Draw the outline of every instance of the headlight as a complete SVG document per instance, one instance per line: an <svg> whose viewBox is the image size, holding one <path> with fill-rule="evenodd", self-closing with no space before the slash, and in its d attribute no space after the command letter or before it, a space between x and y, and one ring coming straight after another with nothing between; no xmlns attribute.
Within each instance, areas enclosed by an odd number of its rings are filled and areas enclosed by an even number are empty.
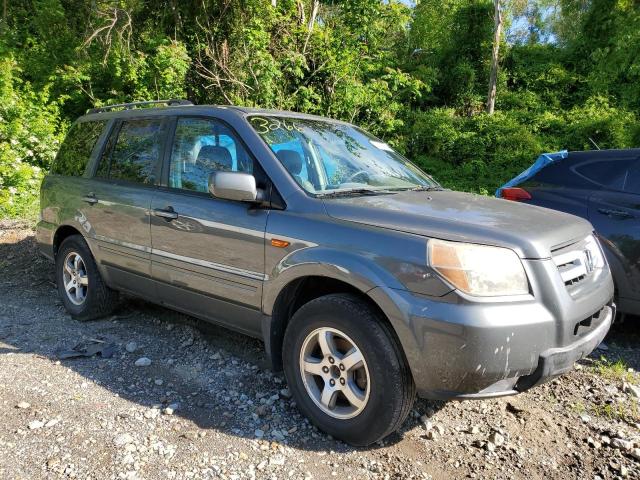
<svg viewBox="0 0 640 480"><path fill-rule="evenodd" d="M439 274L461 291L476 296L484 296L522 295L529 293L528 280L522 264L516 253L510 249L497 247L430 239L428 243L428 259L430 266L436 270Z"/></svg>

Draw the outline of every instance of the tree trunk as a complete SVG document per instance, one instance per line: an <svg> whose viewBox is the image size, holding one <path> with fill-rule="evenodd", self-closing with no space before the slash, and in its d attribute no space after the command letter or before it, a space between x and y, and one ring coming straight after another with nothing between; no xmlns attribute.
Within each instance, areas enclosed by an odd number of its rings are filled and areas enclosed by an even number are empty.
<svg viewBox="0 0 640 480"><path fill-rule="evenodd" d="M311 13L308 24L307 29L307 34L303 48L303 54L306 53L307 46L314 27L315 22L317 17L320 5L320 0L313 0Z"/></svg>
<svg viewBox="0 0 640 480"><path fill-rule="evenodd" d="M7 27L8 21L8 0L3 0L3 6L2 21L0 27L3 29Z"/></svg>
<svg viewBox="0 0 640 480"><path fill-rule="evenodd" d="M488 95L486 107L486 111L490 115L494 113L496 95L499 53L499 49L502 30L502 20L500 0L494 0L494 34L492 54L491 69L489 83Z"/></svg>

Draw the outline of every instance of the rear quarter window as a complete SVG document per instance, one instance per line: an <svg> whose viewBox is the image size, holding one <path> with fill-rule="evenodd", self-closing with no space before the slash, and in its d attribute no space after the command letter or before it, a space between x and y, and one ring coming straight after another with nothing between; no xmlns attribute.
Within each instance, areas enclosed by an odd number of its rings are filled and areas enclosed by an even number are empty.
<svg viewBox="0 0 640 480"><path fill-rule="evenodd" d="M576 166L575 171L582 176L594 183L615 190L623 190L625 182L628 175L628 171L634 162L630 159L618 159L616 160L610 160L594 161Z"/></svg>
<svg viewBox="0 0 640 480"><path fill-rule="evenodd" d="M586 188L594 186L583 177L572 173L569 163L565 158L549 165L541 169L528 183L533 183L541 185L554 185L571 188Z"/></svg>
<svg viewBox="0 0 640 480"><path fill-rule="evenodd" d="M69 131L65 139L60 148L51 168L51 173L60 175L71 176L81 176L84 174L93 150L100 136L106 125L107 121L88 121L74 124Z"/></svg>

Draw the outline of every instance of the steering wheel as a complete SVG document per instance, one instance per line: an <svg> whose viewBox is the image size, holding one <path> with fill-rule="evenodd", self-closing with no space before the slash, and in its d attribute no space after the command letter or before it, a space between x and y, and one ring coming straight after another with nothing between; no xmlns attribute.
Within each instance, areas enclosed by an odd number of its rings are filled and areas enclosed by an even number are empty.
<svg viewBox="0 0 640 480"><path fill-rule="evenodd" d="M363 170L360 170L351 175L346 179L347 180L340 183L350 183L352 182L357 183L353 181L360 175L366 175L368 178L368 172Z"/></svg>

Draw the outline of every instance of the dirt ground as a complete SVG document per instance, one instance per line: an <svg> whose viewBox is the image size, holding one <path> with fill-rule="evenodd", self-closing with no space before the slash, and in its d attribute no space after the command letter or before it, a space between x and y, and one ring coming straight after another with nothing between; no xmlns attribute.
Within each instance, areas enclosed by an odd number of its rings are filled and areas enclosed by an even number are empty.
<svg viewBox="0 0 640 480"><path fill-rule="evenodd" d="M319 432L298 413L281 374L269 372L260 342L135 299L125 299L112 317L86 323L75 322L64 311L55 288L52 264L38 256L31 226L0 220L0 479L77 478L81 479L302 478L384 479L401 478L555 478L559 479L640 478L640 414L638 408L640 356L640 323L630 320L613 330L606 341L607 350L599 350L566 376L513 398L483 401L449 403L418 401L401 432L368 449L352 448ZM102 348L113 343L116 351L110 359L97 356L59 360L60 351L71 349L81 342ZM135 366L143 356L151 361L149 366Z"/></svg>

